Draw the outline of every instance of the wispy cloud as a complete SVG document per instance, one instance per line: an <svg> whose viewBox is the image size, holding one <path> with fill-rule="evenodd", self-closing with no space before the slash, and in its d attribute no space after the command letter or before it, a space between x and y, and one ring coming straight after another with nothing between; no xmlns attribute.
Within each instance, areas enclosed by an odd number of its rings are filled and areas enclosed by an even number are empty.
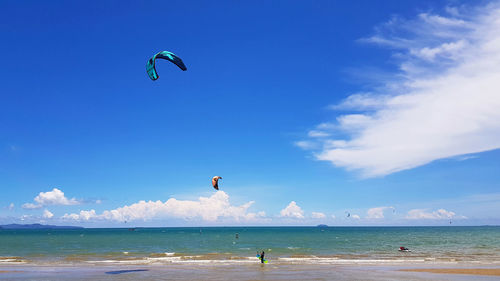
<svg viewBox="0 0 500 281"><path fill-rule="evenodd" d="M74 198L68 199L62 191L56 188L51 191L45 192L40 192L39 195L34 198L34 203L26 203L22 205L22 208L27 209L37 209L41 208L45 206L56 205L76 205L81 203L80 201Z"/></svg>
<svg viewBox="0 0 500 281"><path fill-rule="evenodd" d="M324 213L318 212L312 212L312 213L311 217L315 219L322 219L326 218L326 215Z"/></svg>
<svg viewBox="0 0 500 281"><path fill-rule="evenodd" d="M451 211L448 211L444 209L439 209L431 212L425 209L413 209L409 211L406 217L408 219L430 219L434 220L439 219L450 219L456 217L456 213ZM460 218L464 218L466 217L460 216L458 217Z"/></svg>
<svg viewBox="0 0 500 281"><path fill-rule="evenodd" d="M375 34L362 41L392 48L399 65L399 72L394 74L395 78L379 83L385 87L378 87L368 92L351 95L338 105L330 106L335 110L349 110L355 112L339 115L334 122L320 124L309 133L308 139L296 142L301 148L313 150L316 158L350 170L358 170L366 177L381 176L427 164L435 160L491 150L500 148L500 91L500 20L500 7L498 3L472 9L448 8L446 15L423 13L411 21L395 17L377 28Z"/></svg>

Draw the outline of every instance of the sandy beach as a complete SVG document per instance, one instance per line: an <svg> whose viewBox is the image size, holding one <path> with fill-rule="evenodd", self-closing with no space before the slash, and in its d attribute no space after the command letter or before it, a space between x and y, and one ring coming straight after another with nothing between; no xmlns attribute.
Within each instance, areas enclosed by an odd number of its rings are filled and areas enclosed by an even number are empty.
<svg viewBox="0 0 500 281"><path fill-rule="evenodd" d="M500 268L417 268L413 269L403 269L400 271L415 272L426 272L430 273L449 274L459 274L476 275L499 276L500 276Z"/></svg>
<svg viewBox="0 0 500 281"><path fill-rule="evenodd" d="M252 265L207 265L201 266L195 265L141 266L110 266L38 266L28 265L6 266L0 267L0 280L38 280L42 281L89 280L222 280L352 280L477 280L498 280L500 267L468 267L464 266L453 268L448 267L424 268L404 268L400 266L343 266L321 265L262 265L257 263Z"/></svg>

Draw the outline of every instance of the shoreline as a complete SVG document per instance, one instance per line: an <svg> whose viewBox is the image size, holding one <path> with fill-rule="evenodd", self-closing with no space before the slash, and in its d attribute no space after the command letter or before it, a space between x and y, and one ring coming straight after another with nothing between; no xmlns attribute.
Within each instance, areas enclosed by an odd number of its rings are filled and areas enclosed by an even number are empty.
<svg viewBox="0 0 500 281"><path fill-rule="evenodd" d="M110 257L102 259L58 258L60 259L26 259L18 257L0 260L0 268L11 266L52 266L56 267L73 266L77 267L96 266L156 266L187 265L200 266L207 265L222 266L251 265L259 262L258 258L254 257L243 257L209 258L206 256L175 256L170 256L137 257L123 258L114 258ZM369 258L361 259L350 259L331 257L270 257L268 259L270 264L277 265L319 265L342 266L395 266L406 267L417 266L422 267L449 266L453 267L462 266L468 267L473 266L500 266L500 260L459 260L447 258L419 258L397 259L373 259Z"/></svg>

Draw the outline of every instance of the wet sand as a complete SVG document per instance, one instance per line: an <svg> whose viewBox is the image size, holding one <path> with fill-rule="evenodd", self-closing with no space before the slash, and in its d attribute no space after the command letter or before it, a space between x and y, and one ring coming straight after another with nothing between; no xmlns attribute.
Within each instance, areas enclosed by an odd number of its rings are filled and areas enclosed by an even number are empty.
<svg viewBox="0 0 500 281"><path fill-rule="evenodd" d="M414 269L402 269L399 271L418 272L436 273L443 274L459 274L476 275L499 276L500 276L500 268L416 268Z"/></svg>
<svg viewBox="0 0 500 281"><path fill-rule="evenodd" d="M498 280L498 275L456 275L456 272L442 272L447 274L433 274L425 268L410 268L399 266L347 266L325 265L275 265L269 264L263 265L259 264L247 265L196 265L137 266L128 265L90 266L36 266L32 265L0 266L0 271L5 272L0 275L0 280L26 281L31 280L43 281L96 280L139 280L143 281L162 280L243 280L252 281L261 280L265 281L288 280L338 280L342 281L353 280L362 280L385 281L408 280L420 281L427 280ZM487 268L453 268L452 270L477 270L484 273ZM433 268L430 270L450 270L450 268ZM499 266L492 270L500 270Z"/></svg>

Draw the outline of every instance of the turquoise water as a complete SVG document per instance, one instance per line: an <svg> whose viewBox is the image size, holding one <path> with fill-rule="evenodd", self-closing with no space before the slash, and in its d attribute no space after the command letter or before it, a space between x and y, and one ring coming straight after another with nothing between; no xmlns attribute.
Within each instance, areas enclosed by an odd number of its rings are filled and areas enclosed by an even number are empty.
<svg viewBox="0 0 500 281"><path fill-rule="evenodd" d="M133 231L126 229L77 229L55 230L0 230L0 262L51 263L111 262L122 263L230 262L255 262L256 251L265 250L266 256L271 262L294 263L327 263L404 261L411 262L441 261L476 262L500 262L500 227L465 227L451 226L449 227L330 227L326 228L310 227L224 227L202 228L138 228ZM401 245L411 249L412 253L402 253L397 250Z"/></svg>

